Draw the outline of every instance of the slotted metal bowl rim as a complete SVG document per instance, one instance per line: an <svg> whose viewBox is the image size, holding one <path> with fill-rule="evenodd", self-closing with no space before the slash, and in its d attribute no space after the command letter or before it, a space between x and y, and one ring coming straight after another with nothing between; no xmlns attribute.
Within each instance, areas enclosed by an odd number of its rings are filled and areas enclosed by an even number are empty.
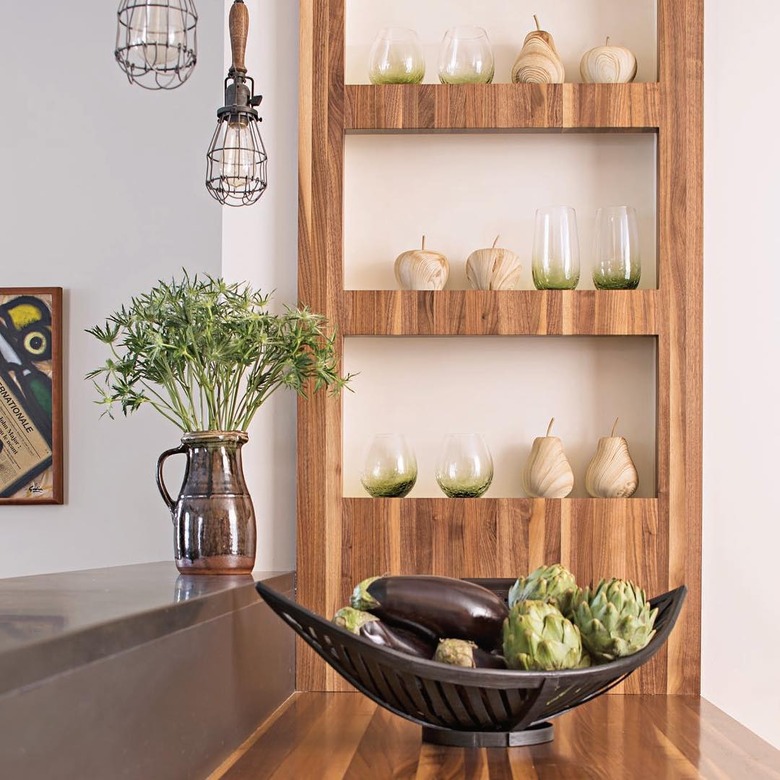
<svg viewBox="0 0 780 780"><path fill-rule="evenodd" d="M521 728L555 717L608 691L653 657L662 647L674 626L684 603L688 588L683 586L650 599L651 606L659 608L656 634L645 648L630 656L608 663L580 669L538 672L517 670L473 669L454 667L415 657L370 643L280 594L262 583L256 583L257 591L266 602L310 647L351 684L374 701L392 712L426 727L449 729L394 706L379 693L367 687L342 665L341 659L333 655L338 651L331 636L338 637L339 643L362 661L367 660L402 674L425 681L448 684L471 690L486 690L541 691L554 685L604 682L597 690L556 711L549 703L543 707L528 707L540 716L523 724ZM470 579L503 594L515 580L479 579ZM327 642L321 642L307 632L307 623L312 625ZM496 729L513 730L518 726L507 726L503 720Z"/></svg>

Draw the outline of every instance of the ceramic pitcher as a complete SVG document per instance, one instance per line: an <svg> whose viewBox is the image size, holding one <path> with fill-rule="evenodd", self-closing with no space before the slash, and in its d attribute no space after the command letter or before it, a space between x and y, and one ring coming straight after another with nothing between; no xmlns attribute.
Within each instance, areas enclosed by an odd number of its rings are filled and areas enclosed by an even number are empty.
<svg viewBox="0 0 780 780"><path fill-rule="evenodd" d="M250 574L254 566L256 549L256 530L254 509L243 475L241 448L248 440L248 434L238 431L206 431L183 434L181 446L162 453L158 461L157 484L164 501L170 509L174 526L174 541L176 564L179 571L186 574ZM173 500L163 481L163 468L167 457L184 453L188 459L179 497Z"/></svg>

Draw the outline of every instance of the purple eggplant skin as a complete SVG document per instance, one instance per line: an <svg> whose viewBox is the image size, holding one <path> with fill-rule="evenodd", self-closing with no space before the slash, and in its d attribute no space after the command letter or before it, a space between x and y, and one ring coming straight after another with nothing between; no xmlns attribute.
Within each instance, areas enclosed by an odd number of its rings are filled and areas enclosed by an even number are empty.
<svg viewBox="0 0 780 780"><path fill-rule="evenodd" d="M371 578L362 582L356 587L352 597L352 607L367 610L385 621L429 636L434 640L444 637L471 640L488 652L500 646L503 621L508 615L508 607L502 598L495 593L477 584L458 579L425 575L403 575Z"/></svg>
<svg viewBox="0 0 780 780"><path fill-rule="evenodd" d="M475 668L490 669L502 669L506 670L507 666L504 657L495 653L489 653L478 647L474 649L474 656Z"/></svg>
<svg viewBox="0 0 780 780"><path fill-rule="evenodd" d="M410 655L429 660L434 656L434 646L429 639L417 635L411 631L389 625L381 620L366 622L359 630L359 636L379 646L386 647Z"/></svg>

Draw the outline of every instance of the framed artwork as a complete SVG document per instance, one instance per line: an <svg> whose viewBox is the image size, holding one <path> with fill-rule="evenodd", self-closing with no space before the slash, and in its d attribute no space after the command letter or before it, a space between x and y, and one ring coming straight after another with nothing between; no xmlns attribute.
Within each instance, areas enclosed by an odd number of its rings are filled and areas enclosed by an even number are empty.
<svg viewBox="0 0 780 780"><path fill-rule="evenodd" d="M0 504L63 504L62 387L62 288L4 288L0 287Z"/></svg>

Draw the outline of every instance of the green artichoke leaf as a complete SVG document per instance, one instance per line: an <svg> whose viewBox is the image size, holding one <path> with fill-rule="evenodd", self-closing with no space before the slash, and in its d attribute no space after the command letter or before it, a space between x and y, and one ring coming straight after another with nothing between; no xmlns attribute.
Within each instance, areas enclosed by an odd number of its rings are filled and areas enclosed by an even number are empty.
<svg viewBox="0 0 780 780"><path fill-rule="evenodd" d="M538 600L529 600L516 603L503 624L503 653L509 668L528 670L549 670L574 668L581 659L582 647L579 630L552 605Z"/></svg>
<svg viewBox="0 0 780 780"><path fill-rule="evenodd" d="M659 610L651 608L644 591L635 584L627 580L612 579L600 581L595 589L586 588L577 592L573 600L572 618L580 630L583 644L595 661L608 662L634 653L646 646L655 634L653 626Z"/></svg>
<svg viewBox="0 0 780 780"><path fill-rule="evenodd" d="M574 576L567 568L560 564L540 566L526 577L519 577L510 590L508 600L510 608L521 601L532 600L544 601L558 607L564 615L569 611L571 600L577 589L577 584Z"/></svg>

